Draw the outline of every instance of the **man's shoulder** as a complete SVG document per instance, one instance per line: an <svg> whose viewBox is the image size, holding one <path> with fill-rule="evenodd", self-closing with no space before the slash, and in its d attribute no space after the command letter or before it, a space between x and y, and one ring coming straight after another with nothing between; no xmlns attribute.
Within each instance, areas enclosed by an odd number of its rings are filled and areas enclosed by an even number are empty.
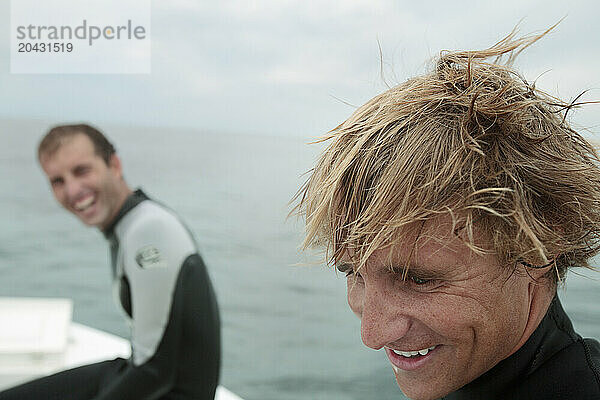
<svg viewBox="0 0 600 400"><path fill-rule="evenodd" d="M585 339L579 338L556 353L525 378L522 385L515 388L514 398L545 399L562 399L585 400L600 399L600 343L593 339Z"/></svg>
<svg viewBox="0 0 600 400"><path fill-rule="evenodd" d="M195 243L191 233L175 213L166 207L152 200L145 200L131 210L121 222L117 228L122 245L137 247L151 245L160 247L179 248L186 253L196 249Z"/></svg>
<svg viewBox="0 0 600 400"><path fill-rule="evenodd" d="M596 378L599 388L600 386L600 344L597 340L593 339L582 339L584 350L588 363Z"/></svg>
<svg viewBox="0 0 600 400"><path fill-rule="evenodd" d="M152 200L145 200L139 204L126 215L119 224L117 228L121 233L120 237L146 231L147 229L168 230L187 230L178 216L170 209Z"/></svg>

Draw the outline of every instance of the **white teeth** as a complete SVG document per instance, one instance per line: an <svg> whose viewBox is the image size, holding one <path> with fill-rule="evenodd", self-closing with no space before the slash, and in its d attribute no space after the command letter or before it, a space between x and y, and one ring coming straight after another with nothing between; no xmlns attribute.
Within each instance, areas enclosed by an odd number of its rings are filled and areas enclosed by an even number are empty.
<svg viewBox="0 0 600 400"><path fill-rule="evenodd" d="M93 196L91 196L87 198L74 204L74 208L78 210L78 211L82 211L91 205L95 199L95 197Z"/></svg>
<svg viewBox="0 0 600 400"><path fill-rule="evenodd" d="M433 350L436 346L432 346L432 347L415 351L405 351L391 350L395 353L404 357L408 358L413 357L418 355L423 356L428 355L429 351Z"/></svg>

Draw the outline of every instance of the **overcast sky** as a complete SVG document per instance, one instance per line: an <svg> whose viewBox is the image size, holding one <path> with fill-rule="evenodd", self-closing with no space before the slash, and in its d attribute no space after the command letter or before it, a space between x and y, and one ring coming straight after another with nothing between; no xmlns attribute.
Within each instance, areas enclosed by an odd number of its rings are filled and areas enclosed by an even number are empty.
<svg viewBox="0 0 600 400"><path fill-rule="evenodd" d="M3 33L0 42L0 118L40 118L56 122L85 120L100 125L109 123L142 126L188 127L217 132L254 133L274 135L317 136L336 126L354 110L349 104L360 105L385 88L380 76L379 41L389 82L400 82L425 70L428 61L442 49L475 49L489 46L506 34L521 20L521 33L540 31L567 16L553 33L522 54L515 65L530 79L539 78L537 86L569 99L586 89L593 89L586 99L600 99L600 6L594 1L505 0L496 2L347 0L343 1L212 1L184 0L152 1L152 73L148 75L10 75L9 44L9 0L0 0L0 24ZM598 131L600 108L599 104L577 113L578 121Z"/></svg>

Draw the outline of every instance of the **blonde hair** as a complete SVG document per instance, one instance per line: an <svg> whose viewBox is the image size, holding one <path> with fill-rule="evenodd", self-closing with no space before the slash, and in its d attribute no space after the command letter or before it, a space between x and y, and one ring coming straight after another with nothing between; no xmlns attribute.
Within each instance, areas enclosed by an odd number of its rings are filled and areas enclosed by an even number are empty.
<svg viewBox="0 0 600 400"><path fill-rule="evenodd" d="M448 213L467 244L474 252L495 254L501 265L523 264L530 267L553 263L557 278L561 279L569 266L589 266L588 259L598 252L600 232L600 173L598 155L593 147L571 127L566 118L569 110L584 103L566 103L537 89L510 67L516 55L546 34L553 27L541 34L516 39L516 30L490 48L480 51L441 52L431 72L411 79L371 99L321 140L330 143L297 196L295 211L307 220L304 247L323 246L328 250L327 258L332 264L348 250L357 255L360 269L375 250L400 244L406 237L408 227L415 222L421 223Z"/></svg>

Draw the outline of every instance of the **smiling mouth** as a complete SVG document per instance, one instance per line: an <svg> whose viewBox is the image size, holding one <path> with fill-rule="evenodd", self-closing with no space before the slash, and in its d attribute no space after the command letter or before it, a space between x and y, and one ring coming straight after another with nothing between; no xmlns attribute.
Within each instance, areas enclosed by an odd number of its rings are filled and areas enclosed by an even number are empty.
<svg viewBox="0 0 600 400"><path fill-rule="evenodd" d="M395 350L390 348L389 350L394 353L400 356L407 358L413 358L426 355L437 347L436 345L427 348L419 350L409 351L405 351Z"/></svg>
<svg viewBox="0 0 600 400"><path fill-rule="evenodd" d="M434 345L426 348L415 350L397 350L386 346L385 350L389 360L396 374L400 373L400 370L405 371L414 371L419 369L428 364L433 357L435 358L441 345Z"/></svg>
<svg viewBox="0 0 600 400"><path fill-rule="evenodd" d="M94 196L90 196L85 198L84 199L74 203L73 207L76 211L80 212L84 211L94 204L96 197Z"/></svg>

